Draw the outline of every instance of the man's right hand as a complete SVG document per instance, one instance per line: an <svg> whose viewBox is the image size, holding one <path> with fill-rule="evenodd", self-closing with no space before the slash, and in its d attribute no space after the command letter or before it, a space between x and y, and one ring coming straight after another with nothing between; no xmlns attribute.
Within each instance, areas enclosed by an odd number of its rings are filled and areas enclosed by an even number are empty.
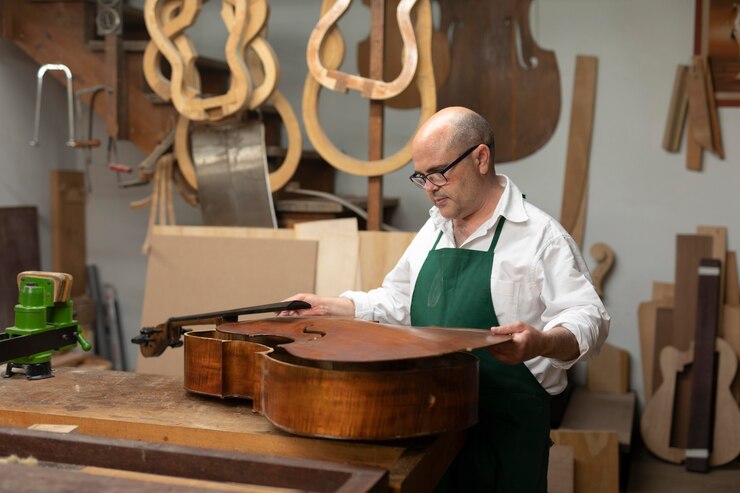
<svg viewBox="0 0 740 493"><path fill-rule="evenodd" d="M310 304L311 308L303 310L290 310L279 312L277 316L325 316L323 315L355 317L355 309L354 302L348 298L332 297L322 297L315 294L299 293L282 301L286 301L297 300L304 301Z"/></svg>

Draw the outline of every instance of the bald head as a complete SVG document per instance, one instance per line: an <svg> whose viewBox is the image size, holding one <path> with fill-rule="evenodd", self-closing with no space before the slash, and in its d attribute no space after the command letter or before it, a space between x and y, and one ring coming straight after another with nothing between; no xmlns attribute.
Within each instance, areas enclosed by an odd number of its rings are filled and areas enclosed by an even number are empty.
<svg viewBox="0 0 740 493"><path fill-rule="evenodd" d="M490 144L492 159L494 154L494 139L492 130L487 120L477 113L467 108L455 106L444 108L433 115L421 126L414 139L414 147L421 146L434 146L440 151L452 148L459 149L468 148L477 144Z"/></svg>

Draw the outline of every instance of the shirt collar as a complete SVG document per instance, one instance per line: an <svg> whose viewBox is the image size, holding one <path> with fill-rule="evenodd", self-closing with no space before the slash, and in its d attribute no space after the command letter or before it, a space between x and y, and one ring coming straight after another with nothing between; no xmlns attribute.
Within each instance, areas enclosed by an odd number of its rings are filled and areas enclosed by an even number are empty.
<svg viewBox="0 0 740 493"><path fill-rule="evenodd" d="M505 175L498 174L496 177L500 185L504 187L504 191L499 202L492 215L484 224L482 224L478 231L487 231L495 225L500 215L504 216L507 221L518 223L526 221L528 218L525 208L523 195L516 185ZM436 229L440 229L451 232L452 228L451 220L443 217L436 206L433 206L429 212Z"/></svg>

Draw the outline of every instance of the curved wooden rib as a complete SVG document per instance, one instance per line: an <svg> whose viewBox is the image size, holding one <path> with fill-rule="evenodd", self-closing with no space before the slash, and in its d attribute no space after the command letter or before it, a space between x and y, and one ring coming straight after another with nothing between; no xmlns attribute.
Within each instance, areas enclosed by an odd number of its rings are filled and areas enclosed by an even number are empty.
<svg viewBox="0 0 740 493"><path fill-rule="evenodd" d="M198 190L197 179L194 164L192 160L190 146L190 120L184 116L180 114L175 130L174 151L178 166L187 184L194 190Z"/></svg>
<svg viewBox="0 0 740 493"><path fill-rule="evenodd" d="M171 88L172 100L179 113L195 121L217 121L235 113L245 107L251 86L243 56L245 46L252 40L246 36L251 33L254 37L262 28L264 24L264 18L261 26L256 24L260 19L255 17L254 22L247 14L247 0L223 0L221 15L229 32L225 48L226 59L231 75L230 85L228 91L222 95L203 98L189 94L184 90L185 86L183 78L184 71L173 72ZM182 56L182 60L186 64L194 62Z"/></svg>
<svg viewBox="0 0 740 493"><path fill-rule="evenodd" d="M285 186L294 174L298 166L302 151L302 136L299 124L296 116L288 100L277 90L275 90L270 100L280 116L286 129L288 141L287 150L284 160L277 168L269 174L270 188L273 193Z"/></svg>
<svg viewBox="0 0 740 493"><path fill-rule="evenodd" d="M590 254L599 264L592 270L592 278L598 295L603 298L604 294L603 289L603 284L605 279L611 271L614 261L614 252L606 243L596 243L591 247Z"/></svg>
<svg viewBox="0 0 740 493"><path fill-rule="evenodd" d="M277 84L279 77L279 68L277 63L277 59L270 45L261 36L257 36L247 47L258 56L261 65L260 78L255 77L253 69L249 70L253 80L259 80L259 82L255 82L255 87L248 102L248 108L253 110L263 105L276 91Z"/></svg>
<svg viewBox="0 0 740 493"><path fill-rule="evenodd" d="M381 160L365 161L348 156L337 149L331 142L321 127L318 116L319 95L322 85L309 73L306 79L302 101L303 115L307 135L318 153L333 166L348 173L363 176L378 176L394 171L409 162L411 155L411 139L397 152ZM433 68L431 62L431 40L432 20L429 0L421 0L417 8L417 18L415 29L418 41L419 63L415 81L421 95L422 102L417 129L436 111L436 92ZM340 65L344 55L344 46L342 38L337 28L333 27L327 34L322 45L320 56L326 67L336 68ZM322 10L322 14L326 11L329 0L325 0Z"/></svg>
<svg viewBox="0 0 740 493"><path fill-rule="evenodd" d="M188 27L193 24L200 11L200 3L191 2L185 5L183 0L165 0L159 12L162 28L162 35L167 38L173 40L175 46L187 58L194 60L192 64L184 68L186 84L198 92L200 88L200 82L199 73L194 68L194 61L198 55L189 39L181 33ZM165 101L169 101L171 97L170 85L171 81L162 74L161 67L161 54L155 41L155 35L147 45L143 57L143 68L145 79L152 90ZM161 43L161 37L156 37Z"/></svg>
<svg viewBox="0 0 740 493"><path fill-rule="evenodd" d="M411 82L415 74L418 62L418 55L415 35L410 16L411 10L418 0L402 0L398 6L397 11L398 26L403 40L403 67L398 77L390 82L372 79L339 71L335 67L323 65L321 61L322 45L328 33L344 14L352 0L337 0L331 8L323 14L310 36L307 48L307 61L310 72L318 82L326 88L340 92L346 92L348 88L359 91L364 98L373 99L387 99L396 96L405 90Z"/></svg>
<svg viewBox="0 0 740 493"><path fill-rule="evenodd" d="M200 9L201 0L183 0L179 15L169 23L169 29L165 28L166 12L170 10L165 8L166 0L145 0L144 9L145 23L152 42L160 52L167 60L171 67L171 78L181 86L184 79L185 65L181 52L171 39L166 34L167 30L174 33L181 32L195 19ZM149 72L148 77L154 82L156 87L161 91L160 81L157 75L158 67L151 60L144 65L145 75ZM172 95L172 84L170 84L170 99ZM180 92L186 90L181 88ZM150 52L150 57L154 56Z"/></svg>

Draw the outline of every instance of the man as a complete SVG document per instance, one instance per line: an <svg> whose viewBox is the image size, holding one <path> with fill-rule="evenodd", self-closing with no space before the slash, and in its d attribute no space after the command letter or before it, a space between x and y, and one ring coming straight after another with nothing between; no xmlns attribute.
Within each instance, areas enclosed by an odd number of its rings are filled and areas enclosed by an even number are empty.
<svg viewBox="0 0 740 493"><path fill-rule="evenodd" d="M494 135L485 119L467 108L451 107L437 112L418 131L411 146L415 170L410 180L425 191L433 203L428 220L380 288L366 292L345 292L338 299L305 294L294 296L313 305L304 315L342 315L395 324L478 328L512 336L512 340L474 352L480 359L480 392L479 421L442 483L450 491L545 492L549 446L549 396L560 393L567 384L566 369L596 353L608 334L609 317L592 284L588 269L574 241L554 219L527 202L511 180L494 172Z"/></svg>

